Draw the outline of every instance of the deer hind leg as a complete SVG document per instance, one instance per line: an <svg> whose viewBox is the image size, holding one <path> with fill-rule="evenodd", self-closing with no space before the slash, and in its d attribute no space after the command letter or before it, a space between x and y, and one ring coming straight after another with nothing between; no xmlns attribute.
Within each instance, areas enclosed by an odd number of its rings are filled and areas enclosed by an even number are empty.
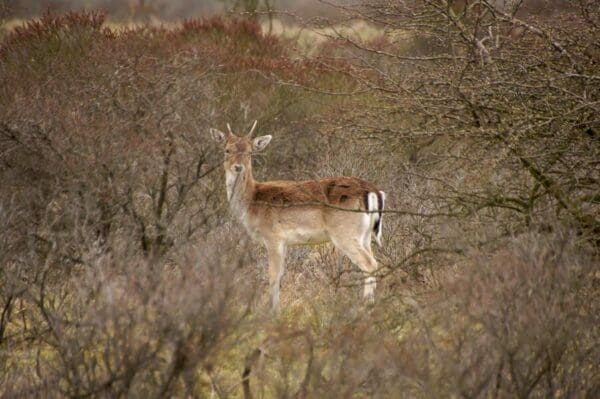
<svg viewBox="0 0 600 399"><path fill-rule="evenodd" d="M347 256L349 257L352 262L358 266L361 270L367 274L364 281L364 287L363 296L370 302L374 302L374 294L376 286L376 279L372 274L377 270L377 263L370 250L370 247L366 248L364 246L364 237L359 237L350 239L332 238L332 241L337 248Z"/></svg>
<svg viewBox="0 0 600 399"><path fill-rule="evenodd" d="M274 312L278 312L279 310L280 283L285 269L285 259L286 249L285 244L281 242L277 242L267 246L269 260L268 265L269 279L271 303L271 307Z"/></svg>

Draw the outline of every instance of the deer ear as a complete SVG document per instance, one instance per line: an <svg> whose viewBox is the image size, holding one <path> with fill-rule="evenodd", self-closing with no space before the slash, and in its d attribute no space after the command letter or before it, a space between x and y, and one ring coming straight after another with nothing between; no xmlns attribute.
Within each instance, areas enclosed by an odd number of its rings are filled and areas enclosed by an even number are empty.
<svg viewBox="0 0 600 399"><path fill-rule="evenodd" d="M226 134L217 129L211 128L209 130L210 134L214 141L221 144L224 143L226 138Z"/></svg>
<svg viewBox="0 0 600 399"><path fill-rule="evenodd" d="M257 151L255 152L261 151L268 145L272 138L272 136L270 135L264 135L266 136L261 136L254 139L252 145L252 146L253 151Z"/></svg>

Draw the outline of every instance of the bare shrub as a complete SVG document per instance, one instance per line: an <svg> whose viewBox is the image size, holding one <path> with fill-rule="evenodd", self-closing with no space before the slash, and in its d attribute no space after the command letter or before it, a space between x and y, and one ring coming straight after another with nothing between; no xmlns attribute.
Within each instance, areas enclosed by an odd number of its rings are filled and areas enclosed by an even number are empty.
<svg viewBox="0 0 600 399"><path fill-rule="evenodd" d="M80 268L66 281L50 281L47 270L39 283L29 286L21 311L29 324L41 330L31 334L28 346L11 339L14 346L12 356L18 356L20 361L12 364L4 377L3 395L37 396L43 393L52 396L92 396L113 397L183 395L214 390L212 378L230 352L250 337L246 331L252 324L249 316L254 294L253 279L248 277L243 258L229 259L214 250L214 244L208 241L194 253L188 253L166 265L137 258L117 246L111 253L98 255L84 268ZM233 243L217 237L221 251Z"/></svg>
<svg viewBox="0 0 600 399"><path fill-rule="evenodd" d="M592 277L595 261L583 252L569 235L544 236L536 234L516 240L506 248L491 254L476 253L471 256L471 265L463 269L454 282L444 286L443 303L421 309L422 325L417 335L407 341L407 345L420 349L421 370L428 370L416 377L421 382L427 397L452 392L457 395L473 397L575 397L591 397L599 388L594 381L600 371L595 361L598 336L592 327L597 321L598 302L590 300L589 296L594 290Z"/></svg>

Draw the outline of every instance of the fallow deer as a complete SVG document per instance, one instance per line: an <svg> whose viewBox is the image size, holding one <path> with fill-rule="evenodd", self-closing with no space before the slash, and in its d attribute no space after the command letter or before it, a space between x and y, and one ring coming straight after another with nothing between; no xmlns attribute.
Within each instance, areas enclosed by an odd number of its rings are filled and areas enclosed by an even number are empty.
<svg viewBox="0 0 600 399"><path fill-rule="evenodd" d="M272 309L279 310L280 281L283 275L286 250L288 246L331 242L367 275L364 281L364 297L373 302L376 281L373 275L378 266L371 249L372 233L377 243L381 246L382 223L385 195L376 185L356 177L335 177L304 181L275 181L259 182L253 179L251 156L265 149L273 136L267 135L250 139L257 124L256 120L246 136L236 136L227 123L228 134L211 127L210 132L213 139L224 147L224 163L227 198L232 212L243 225L253 239L263 243L268 252L268 268Z"/></svg>

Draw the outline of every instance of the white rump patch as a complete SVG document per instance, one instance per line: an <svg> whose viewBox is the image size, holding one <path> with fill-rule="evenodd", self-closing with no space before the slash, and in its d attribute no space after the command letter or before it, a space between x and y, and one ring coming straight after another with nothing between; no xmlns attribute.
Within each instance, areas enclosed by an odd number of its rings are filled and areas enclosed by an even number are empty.
<svg viewBox="0 0 600 399"><path fill-rule="evenodd" d="M371 235L376 218L376 213L372 213L377 210L377 197L375 193L369 192L367 195L367 202L366 206L367 210L363 217L363 236L362 238L364 247L368 248L370 244Z"/></svg>
<svg viewBox="0 0 600 399"><path fill-rule="evenodd" d="M369 219L370 222L368 232L369 236L375 225L380 218L378 211L379 210L378 203L379 202L378 198L377 193L373 192L369 192L367 198L367 207ZM381 246L380 237L380 233L379 228L376 232L375 236L377 244Z"/></svg>
<svg viewBox="0 0 600 399"><path fill-rule="evenodd" d="M374 215L377 216L378 206L378 199L377 194L373 192L369 192L368 195L367 207L369 212L369 215L372 216ZM374 222L377 219L373 219Z"/></svg>

